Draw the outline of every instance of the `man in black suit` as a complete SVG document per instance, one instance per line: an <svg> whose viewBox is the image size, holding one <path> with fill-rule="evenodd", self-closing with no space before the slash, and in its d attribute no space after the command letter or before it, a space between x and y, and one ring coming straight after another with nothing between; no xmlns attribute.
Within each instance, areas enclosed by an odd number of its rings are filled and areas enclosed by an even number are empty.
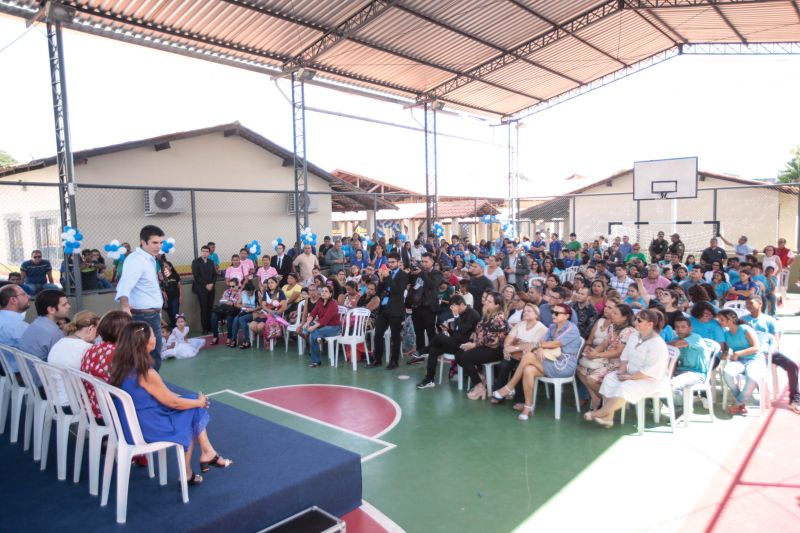
<svg viewBox="0 0 800 533"><path fill-rule="evenodd" d="M192 290L197 296L200 308L201 322L201 326L203 334L207 334L211 331L210 320L212 309L215 302L214 291L216 278L218 273L215 265L213 261L209 259L210 251L209 246L205 245L201 247L200 256L193 260L191 268L193 278L192 285Z"/></svg>
<svg viewBox="0 0 800 533"><path fill-rule="evenodd" d="M439 286L444 280L443 274L438 270L434 269L434 260L432 254L427 252L422 254L421 267L412 268L411 295L412 318L416 336L416 345L417 353L409 360L409 364L420 362L424 359L423 353L427 353L427 348L425 340L425 333L429 344L436 333L436 321L439 310Z"/></svg>
<svg viewBox="0 0 800 533"><path fill-rule="evenodd" d="M372 362L367 367L372 368L382 365L384 346L383 338L387 328L391 331L389 362L385 369L390 370L397 368L401 350L401 342L402 326L405 315L405 303L404 292L408 284L409 279L408 274L401 269L400 257L395 251L387 255L387 268L381 268L378 272L380 280L377 293L380 298L380 305L377 316L375 328L375 349Z"/></svg>
<svg viewBox="0 0 800 533"><path fill-rule="evenodd" d="M434 377L438 358L445 353L457 354L461 352L460 346L469 341L470 337L481 318L478 312L466 305L463 296L455 295L450 299L450 307L454 318L439 326L442 332L437 334L430 340L426 374L422 381L416 385L418 389L431 388L435 386Z"/></svg>
<svg viewBox="0 0 800 533"><path fill-rule="evenodd" d="M279 243L276 249L277 254L273 256L270 261L270 265L275 268L281 278L279 284L282 288L287 282L286 277L292 270L292 260L285 253L285 246Z"/></svg>

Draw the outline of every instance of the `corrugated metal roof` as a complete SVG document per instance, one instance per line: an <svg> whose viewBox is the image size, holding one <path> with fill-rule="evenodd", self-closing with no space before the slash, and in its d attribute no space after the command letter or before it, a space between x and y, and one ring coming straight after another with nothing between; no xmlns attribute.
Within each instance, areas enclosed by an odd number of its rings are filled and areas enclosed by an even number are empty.
<svg viewBox="0 0 800 533"><path fill-rule="evenodd" d="M370 0L62 0L77 12L67 27L271 74L302 64L318 71L317 80L336 82L419 101L439 100L452 109L507 116L569 92L683 44L800 42L800 9L794 0ZM0 11L30 18L39 7L39 0L0 0Z"/></svg>

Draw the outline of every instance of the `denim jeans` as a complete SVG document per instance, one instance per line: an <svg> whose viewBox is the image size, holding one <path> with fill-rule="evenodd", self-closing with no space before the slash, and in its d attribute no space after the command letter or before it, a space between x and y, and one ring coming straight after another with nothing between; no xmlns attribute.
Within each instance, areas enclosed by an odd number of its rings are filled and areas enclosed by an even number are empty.
<svg viewBox="0 0 800 533"><path fill-rule="evenodd" d="M161 364L161 354L163 339L161 333L161 313L152 311L146 312L142 312L135 310L131 310L132 317L134 321L142 321L148 323L152 329L156 339L156 347L151 353L153 360L153 367L157 372L160 368Z"/></svg>
<svg viewBox="0 0 800 533"><path fill-rule="evenodd" d="M177 298L167 300L166 304L168 317L168 321L170 325L170 329L176 327L175 320L176 315L180 312L180 300L181 299Z"/></svg>
<svg viewBox="0 0 800 533"><path fill-rule="evenodd" d="M340 326L324 326L313 331L309 334L310 354L312 363L321 363L320 353L321 347L316 340L339 335L341 331Z"/></svg>
<svg viewBox="0 0 800 533"><path fill-rule="evenodd" d="M723 379L731 391L738 405L743 405L749 400L755 388L759 383L766 371L766 365L763 356L760 355L748 360L742 361L729 361L726 365L723 372ZM740 390L739 383L739 378L741 375L745 380L744 386ZM764 395L764 390L759 392Z"/></svg>
<svg viewBox="0 0 800 533"><path fill-rule="evenodd" d="M229 327L231 333L229 339L237 340L239 332L242 331L244 339L244 342L249 342L249 334L248 323L252 321L253 317L252 313L248 313L244 314L240 314L229 318L230 328Z"/></svg>

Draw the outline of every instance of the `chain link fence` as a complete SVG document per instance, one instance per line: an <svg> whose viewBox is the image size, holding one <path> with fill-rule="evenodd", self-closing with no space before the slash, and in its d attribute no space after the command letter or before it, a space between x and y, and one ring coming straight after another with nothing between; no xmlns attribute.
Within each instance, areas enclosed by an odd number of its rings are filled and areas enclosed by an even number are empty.
<svg viewBox="0 0 800 533"><path fill-rule="evenodd" d="M771 185L698 189L697 198L635 201L631 193L592 193L539 198L533 197L521 199L520 228L524 235L527 226L531 235L536 232L557 233L562 237L574 231L581 242L590 242L602 235L606 238L627 235L632 242L640 242L645 249L660 230L668 236L677 232L686 246L687 252L696 253L708 246L709 239L719 233L732 243L743 235L747 236L750 244L758 248L784 237L791 248L800 249L798 229L798 215L800 211L800 184Z"/></svg>

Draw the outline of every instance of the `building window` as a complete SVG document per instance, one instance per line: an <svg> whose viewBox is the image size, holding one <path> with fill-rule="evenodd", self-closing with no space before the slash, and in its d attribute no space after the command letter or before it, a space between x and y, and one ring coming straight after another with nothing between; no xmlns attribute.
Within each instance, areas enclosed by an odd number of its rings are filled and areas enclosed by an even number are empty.
<svg viewBox="0 0 800 533"><path fill-rule="evenodd" d="M42 251L43 258L48 260L54 264L58 264L60 244L60 227L57 213L52 215L42 215L34 217L34 225L36 248Z"/></svg>
<svg viewBox="0 0 800 533"><path fill-rule="evenodd" d="M8 242L8 260L12 263L21 263L25 257L22 235L22 221L18 219L10 219L6 221Z"/></svg>

